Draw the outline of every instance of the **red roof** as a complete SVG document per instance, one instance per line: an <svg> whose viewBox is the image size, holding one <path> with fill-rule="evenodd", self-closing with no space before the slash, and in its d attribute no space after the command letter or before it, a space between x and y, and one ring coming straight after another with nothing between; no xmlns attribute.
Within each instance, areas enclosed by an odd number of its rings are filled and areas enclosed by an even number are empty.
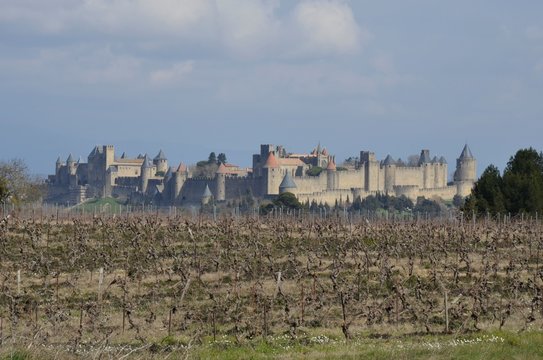
<svg viewBox="0 0 543 360"><path fill-rule="evenodd" d="M266 161L266 162L263 167L266 168L274 168L279 167L279 164L275 156L273 151L271 152L270 152Z"/></svg>
<svg viewBox="0 0 543 360"><path fill-rule="evenodd" d="M223 163L220 163L220 165L217 170L216 173L219 174L227 174L229 172L226 167Z"/></svg>
<svg viewBox="0 0 543 360"><path fill-rule="evenodd" d="M305 164L298 158L279 158L277 160L280 166L302 166Z"/></svg>
<svg viewBox="0 0 543 360"><path fill-rule="evenodd" d="M177 172L186 172L187 168L185 164L182 162L181 162L178 167L177 170Z"/></svg>
<svg viewBox="0 0 543 360"><path fill-rule="evenodd" d="M335 171L336 169L335 161L333 157L330 157L328 163L327 168L325 169L330 170L331 170Z"/></svg>

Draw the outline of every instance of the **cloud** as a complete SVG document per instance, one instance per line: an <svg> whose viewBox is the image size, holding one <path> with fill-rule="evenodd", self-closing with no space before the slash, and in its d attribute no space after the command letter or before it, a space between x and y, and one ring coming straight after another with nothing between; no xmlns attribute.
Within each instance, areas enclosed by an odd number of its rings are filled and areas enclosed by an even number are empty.
<svg viewBox="0 0 543 360"><path fill-rule="evenodd" d="M345 2L341 1L319 0L313 1L303 1L296 6L293 13L293 24L300 37L299 41L300 49L302 53L306 52L312 54L324 54L328 53L347 54L356 53L361 47L370 37L368 32L361 29L355 20L351 7Z"/></svg>
<svg viewBox="0 0 543 360"><path fill-rule="evenodd" d="M341 0L302 0L292 8L283 6L280 0L52 0L48 1L0 0L0 23L22 32L33 32L37 35L57 35L74 36L81 35L96 41L106 41L110 43L115 41L152 42L162 43L179 48L191 43L203 49L222 50L233 56L238 56L242 58L321 55L342 55L356 53L370 36L357 23L349 4Z"/></svg>
<svg viewBox="0 0 543 360"><path fill-rule="evenodd" d="M168 68L164 69L155 70L150 73L150 82L155 85L160 85L173 84L182 80L189 74L193 71L193 61L187 61L178 63Z"/></svg>

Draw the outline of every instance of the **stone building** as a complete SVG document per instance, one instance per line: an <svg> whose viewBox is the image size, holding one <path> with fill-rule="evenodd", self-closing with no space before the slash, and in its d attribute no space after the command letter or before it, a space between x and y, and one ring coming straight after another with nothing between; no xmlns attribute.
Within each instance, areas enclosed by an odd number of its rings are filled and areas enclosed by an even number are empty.
<svg viewBox="0 0 543 360"><path fill-rule="evenodd" d="M162 149L152 160L148 155L141 155L134 159L127 158L124 154L117 159L113 145L96 146L89 155L87 163L75 161L71 155L64 162L57 160L55 174L48 177L49 193L47 201L51 202L76 204L89 198L113 197L125 202L139 203L148 202L164 205L178 205L207 202L211 198L218 202L236 199L249 195L258 198L272 198L283 192L292 192L301 202L335 203L380 193L396 196L404 195L413 200L421 197L451 200L455 195L468 196L476 180L476 160L466 144L456 162L456 168L452 181L448 182L448 163L443 157L431 157L429 150L422 150L417 164L406 165L403 161L393 159L390 155L380 162L373 152L361 151L359 159L355 166L347 168L338 168L334 157L319 145L309 153L288 153L284 146L260 145L260 152L252 156L252 169L243 169L231 164L220 164L214 177L194 177L183 163L171 168ZM317 170L322 170L319 174L311 170Z"/></svg>

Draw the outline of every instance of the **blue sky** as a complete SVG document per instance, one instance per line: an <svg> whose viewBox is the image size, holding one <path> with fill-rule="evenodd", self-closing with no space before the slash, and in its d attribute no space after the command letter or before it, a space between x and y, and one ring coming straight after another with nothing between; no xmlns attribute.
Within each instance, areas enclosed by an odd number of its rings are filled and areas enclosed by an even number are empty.
<svg viewBox="0 0 543 360"><path fill-rule="evenodd" d="M543 2L409 0L396 1L268 0L0 0L0 159L24 158L34 173L52 173L57 156L67 157L69 153L85 158L95 144L111 144L133 156L146 152L154 156L161 147L172 162L193 163L214 151L226 153L230 161L248 166L260 143L284 144L290 152L310 151L319 141L340 159L371 149L382 159L388 154L405 159L427 147L434 155L444 155L452 166L466 141L479 161L479 173L491 162L501 168L518 148L530 146L543 150Z"/></svg>

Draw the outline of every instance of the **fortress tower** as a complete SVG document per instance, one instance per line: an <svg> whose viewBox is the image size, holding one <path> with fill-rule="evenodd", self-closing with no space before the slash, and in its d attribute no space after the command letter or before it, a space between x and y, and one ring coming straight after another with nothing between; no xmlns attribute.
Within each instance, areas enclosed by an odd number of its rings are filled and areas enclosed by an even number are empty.
<svg viewBox="0 0 543 360"><path fill-rule="evenodd" d="M173 182L172 201L175 201L179 196L181 192L183 186L188 177L188 168L182 163L180 163L176 171L174 172L173 177Z"/></svg>
<svg viewBox="0 0 543 360"><path fill-rule="evenodd" d="M206 184L206 186L201 198L201 204L203 205L208 205L212 198L212 194L209 188L208 184Z"/></svg>
<svg viewBox="0 0 543 360"><path fill-rule="evenodd" d="M367 151L361 151L360 156L361 167L363 168L364 174L364 190L372 192L379 191L379 182L380 166L379 161L377 161L374 153Z"/></svg>
<svg viewBox="0 0 543 360"><path fill-rule="evenodd" d="M271 151L268 155L266 162L262 168L263 172L264 182L264 194L273 195L277 195L278 193L280 182L282 178L281 173L278 162L273 151Z"/></svg>
<svg viewBox="0 0 543 360"><path fill-rule="evenodd" d="M216 189L216 200L219 201L224 201L226 198L226 178L227 170L224 164L222 163L221 163L217 170L215 175Z"/></svg>
<svg viewBox="0 0 543 360"><path fill-rule="evenodd" d="M279 186L279 193L281 194L287 192L295 193L297 187L289 171L287 171L280 185Z"/></svg>
<svg viewBox="0 0 543 360"><path fill-rule="evenodd" d="M60 169L65 165L61 160L60 155L57 159L55 169L55 174L58 178L59 177Z"/></svg>
<svg viewBox="0 0 543 360"><path fill-rule="evenodd" d="M333 157L329 157L328 163L326 168L327 182L327 190L331 190L336 189L337 185L336 176L336 172L337 168L336 167L335 160Z"/></svg>
<svg viewBox="0 0 543 360"><path fill-rule="evenodd" d="M71 175L75 175L76 171L76 163L74 159L73 158L72 154L69 154L68 158L67 158L66 162L68 169L68 174Z"/></svg>
<svg viewBox="0 0 543 360"><path fill-rule="evenodd" d="M141 167L141 192L145 194L147 191L149 179L153 176L152 172L153 166L150 161L147 155L147 153L144 157L144 159L143 163Z"/></svg>
<svg viewBox="0 0 543 360"><path fill-rule="evenodd" d="M105 162L103 171L105 172L115 161L115 153L114 146L112 145L107 145L103 147L103 151L105 156Z"/></svg>
<svg viewBox="0 0 543 360"><path fill-rule="evenodd" d="M163 151L161 150L160 150L156 157L153 160L153 164L156 165L156 171L161 173L164 174L167 172L168 168L168 162L166 157Z"/></svg>
<svg viewBox="0 0 543 360"><path fill-rule="evenodd" d="M466 144L457 160L456 169L454 176L454 180L457 187L457 194L463 197L467 196L470 194L474 184L476 180L476 160L473 156L470 149L467 144Z"/></svg>
<svg viewBox="0 0 543 360"><path fill-rule="evenodd" d="M388 154L383 162L384 170L384 174L385 180L384 178L385 194L394 194L394 187L396 179L396 163L393 158Z"/></svg>

